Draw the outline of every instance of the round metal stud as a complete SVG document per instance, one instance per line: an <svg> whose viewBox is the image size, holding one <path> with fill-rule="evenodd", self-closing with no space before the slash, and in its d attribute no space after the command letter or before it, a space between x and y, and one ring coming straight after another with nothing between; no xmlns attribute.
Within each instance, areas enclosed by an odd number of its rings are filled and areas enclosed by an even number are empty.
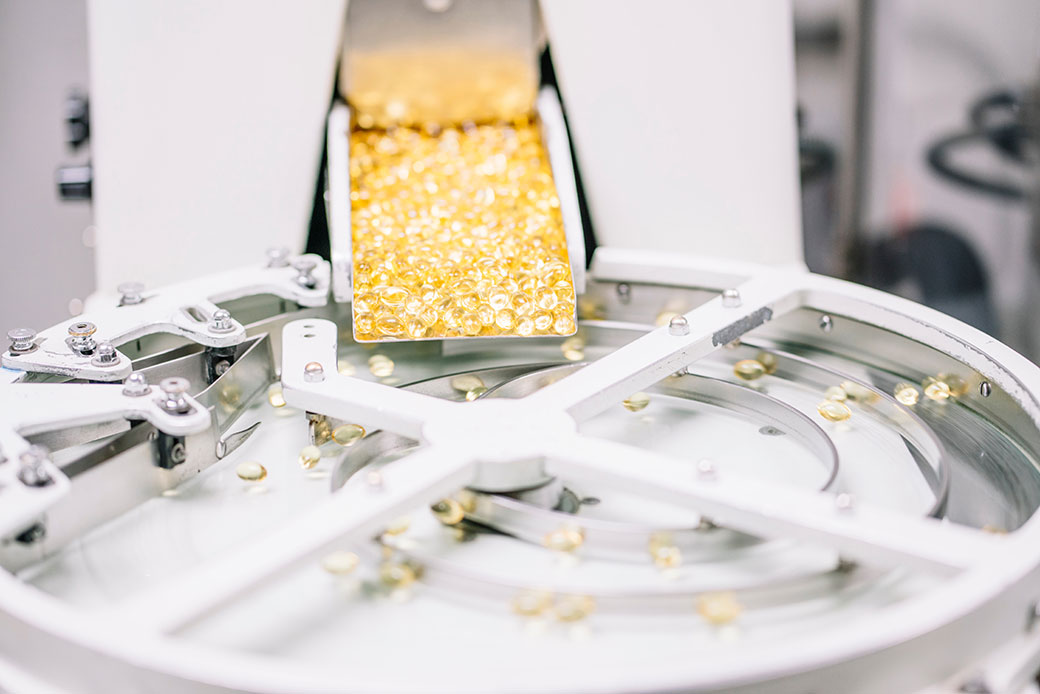
<svg viewBox="0 0 1040 694"><path fill-rule="evenodd" d="M132 397L140 397L146 395L151 392L151 388L148 383L145 374L138 372L133 372L127 376L124 382L123 394Z"/></svg>
<svg viewBox="0 0 1040 694"><path fill-rule="evenodd" d="M210 332L219 333L226 333L234 331L235 327L234 321L232 320L230 312L224 309L217 309L213 314L208 328Z"/></svg>
<svg viewBox="0 0 1040 694"><path fill-rule="evenodd" d="M120 360L119 354L113 345L107 342L97 344L96 353L91 362L94 366L109 367L118 364Z"/></svg>
<svg viewBox="0 0 1040 694"><path fill-rule="evenodd" d="M833 329L833 318L828 315L822 315L819 320L818 324L821 331L828 333Z"/></svg>
<svg viewBox="0 0 1040 694"><path fill-rule="evenodd" d="M117 290L121 296L119 304L121 306L141 304L144 300L142 294L146 285L140 282L126 282L118 285Z"/></svg>
<svg viewBox="0 0 1040 694"><path fill-rule="evenodd" d="M684 336L690 334L690 329L688 321L685 317L686 316L678 315L672 317L669 322L669 334L676 336Z"/></svg>
<svg viewBox="0 0 1040 694"><path fill-rule="evenodd" d="M10 353L23 353L32 351L36 348L35 341L37 334L34 330L27 328L16 328L8 331L7 336L11 343L10 348Z"/></svg>
<svg viewBox="0 0 1040 694"><path fill-rule="evenodd" d="M722 306L728 308L735 308L742 305L742 299L739 290L735 288L729 288L722 291Z"/></svg>
<svg viewBox="0 0 1040 694"><path fill-rule="evenodd" d="M992 386L988 381L984 381L980 384L979 389L980 395L985 398L988 398L992 393Z"/></svg>
<svg viewBox="0 0 1040 694"><path fill-rule="evenodd" d="M304 368L304 381L314 383L324 381L325 377L323 366L319 363L313 361L306 364Z"/></svg>
<svg viewBox="0 0 1040 694"><path fill-rule="evenodd" d="M162 398L159 403L161 408L165 411L171 414L184 414L191 411L191 406L185 396L190 386L188 379L180 377L171 377L161 380L159 386L162 393Z"/></svg>
<svg viewBox="0 0 1040 694"><path fill-rule="evenodd" d="M289 263L290 250L286 247L271 247L266 250L266 254L268 261L267 266L273 268L287 267Z"/></svg>

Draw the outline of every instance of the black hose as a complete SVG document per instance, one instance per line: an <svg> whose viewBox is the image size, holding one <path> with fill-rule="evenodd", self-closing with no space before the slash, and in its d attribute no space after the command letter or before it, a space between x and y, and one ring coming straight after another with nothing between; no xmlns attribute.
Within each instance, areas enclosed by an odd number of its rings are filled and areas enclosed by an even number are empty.
<svg viewBox="0 0 1040 694"><path fill-rule="evenodd" d="M951 135L940 139L929 146L926 152L927 163L935 172L946 179L976 191L1010 200L1020 201L1027 199L1027 193L1014 182L989 180L981 176L957 168L949 161L950 151L964 144L993 141L989 131L975 131Z"/></svg>

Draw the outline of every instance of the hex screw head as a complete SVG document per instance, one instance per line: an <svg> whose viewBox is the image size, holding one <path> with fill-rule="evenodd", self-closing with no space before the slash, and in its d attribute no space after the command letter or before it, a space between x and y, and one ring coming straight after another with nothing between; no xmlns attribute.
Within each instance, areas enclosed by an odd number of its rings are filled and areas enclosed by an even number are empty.
<svg viewBox="0 0 1040 694"><path fill-rule="evenodd" d="M317 266L317 262L314 258L306 256L302 256L292 261L292 266L298 273L296 279L296 283L302 287L307 288L314 288L316 281L312 274Z"/></svg>
<svg viewBox="0 0 1040 694"><path fill-rule="evenodd" d="M722 291L722 306L726 308L735 308L742 305L742 299L739 290L735 288L729 288Z"/></svg>
<svg viewBox="0 0 1040 694"><path fill-rule="evenodd" d="M231 313L224 309L218 309L213 314L208 328L210 332L219 333L226 333L234 331L235 327L234 322L231 317Z"/></svg>
<svg viewBox="0 0 1040 694"><path fill-rule="evenodd" d="M313 361L306 364L304 368L304 381L314 383L324 381L325 377L323 366L319 363Z"/></svg>
<svg viewBox="0 0 1040 694"><path fill-rule="evenodd" d="M34 330L27 328L16 328L11 330L6 334L11 343L10 348L11 353L23 353L32 351L36 348L35 341L37 334Z"/></svg>
<svg viewBox="0 0 1040 694"><path fill-rule="evenodd" d="M34 487L42 487L53 483L53 479L45 468L48 460L48 450L40 445L34 445L21 454L19 459L20 467L18 474L18 479L27 486Z"/></svg>
<svg viewBox="0 0 1040 694"><path fill-rule="evenodd" d="M834 325L833 318L829 315L822 315L819 320L818 324L821 331L828 333L832 331Z"/></svg>
<svg viewBox="0 0 1040 694"><path fill-rule="evenodd" d="M287 267L289 263L290 250L286 247L271 247L266 250L266 254L268 261L267 266L273 268Z"/></svg>
<svg viewBox="0 0 1040 694"><path fill-rule="evenodd" d="M142 294L145 288L143 283L137 282L126 282L118 285L117 290L121 296L119 304L120 306L141 304L144 300Z"/></svg>
<svg viewBox="0 0 1040 694"><path fill-rule="evenodd" d="M93 365L105 367L114 365L119 362L119 355L114 346L107 342L97 344L96 353L91 361Z"/></svg>
<svg viewBox="0 0 1040 694"><path fill-rule="evenodd" d="M124 380L124 385L123 394L132 397L140 397L148 394L151 390L146 377L142 372L133 372Z"/></svg>
<svg viewBox="0 0 1040 694"><path fill-rule="evenodd" d="M69 337L68 343L72 349L84 355L88 355L93 352L97 345L96 341L93 337L97 330L96 324L86 321L82 321L69 325L68 330Z"/></svg>
<svg viewBox="0 0 1040 694"><path fill-rule="evenodd" d="M86 338L91 336L96 333L97 329L96 325L87 321L82 321L70 325L68 329L68 333L71 337L78 338Z"/></svg>
<svg viewBox="0 0 1040 694"><path fill-rule="evenodd" d="M685 316L678 315L672 317L669 322L669 334L676 336L684 336L690 334L690 329L688 321Z"/></svg>
<svg viewBox="0 0 1040 694"><path fill-rule="evenodd" d="M159 386L162 393L162 397L159 402L161 408L168 413L173 414L185 414L191 411L191 406L185 396L190 386L188 379L180 377L170 377L160 381Z"/></svg>

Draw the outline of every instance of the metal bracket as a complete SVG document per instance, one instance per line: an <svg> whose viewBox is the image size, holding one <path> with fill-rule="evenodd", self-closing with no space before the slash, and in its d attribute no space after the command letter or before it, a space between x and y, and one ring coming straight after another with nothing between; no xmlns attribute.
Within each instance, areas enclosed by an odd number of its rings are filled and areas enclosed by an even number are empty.
<svg viewBox="0 0 1040 694"><path fill-rule="evenodd" d="M305 255L290 259L283 253L268 266L243 268L174 285L152 292L142 292L133 303L113 300L109 306L78 316L39 333L30 349L4 352L0 361L5 369L58 374L75 378L109 382L123 380L133 369L129 358L105 345L117 346L150 334L168 333L185 337L208 347L219 348L234 346L246 338L245 328L216 304L256 294L272 294L310 308L327 304L330 280L329 264L316 255ZM16 380L20 374L10 373L8 380Z"/></svg>

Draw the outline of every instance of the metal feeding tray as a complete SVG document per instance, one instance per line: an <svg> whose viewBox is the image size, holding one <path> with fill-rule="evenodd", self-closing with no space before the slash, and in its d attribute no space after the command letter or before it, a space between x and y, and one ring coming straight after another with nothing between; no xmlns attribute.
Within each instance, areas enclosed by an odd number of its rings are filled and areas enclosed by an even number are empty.
<svg viewBox="0 0 1040 694"><path fill-rule="evenodd" d="M577 336L354 343L348 303L324 303L331 277L326 264L272 255L272 264L133 297L20 341L4 357L0 530L4 538L0 584L0 684L15 691L46 684L55 691L315 692L664 691L807 692L1026 691L1038 668L1034 608L1040 589L1039 371L994 339L933 310L856 285L793 271L725 266L671 254L600 249L580 293Z"/></svg>

